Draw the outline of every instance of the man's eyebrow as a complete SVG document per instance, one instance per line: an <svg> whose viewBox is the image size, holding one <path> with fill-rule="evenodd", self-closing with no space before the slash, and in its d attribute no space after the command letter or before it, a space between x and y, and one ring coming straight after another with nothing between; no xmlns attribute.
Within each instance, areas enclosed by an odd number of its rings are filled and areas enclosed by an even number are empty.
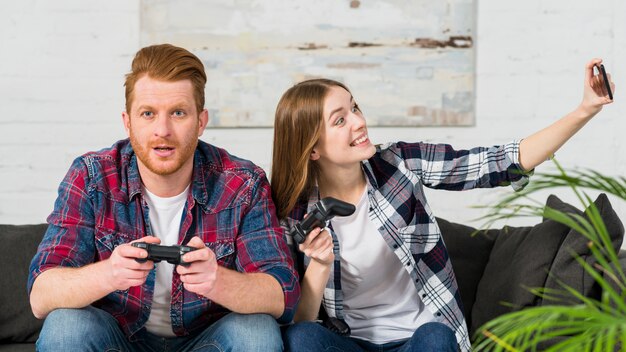
<svg viewBox="0 0 626 352"><path fill-rule="evenodd" d="M189 109L190 107L190 105L186 103L182 102L177 104L176 104L171 108L172 110L183 109Z"/></svg>
<svg viewBox="0 0 626 352"><path fill-rule="evenodd" d="M136 110L136 111L147 110L151 110L153 109L151 105L143 104L139 106L138 106Z"/></svg>
<svg viewBox="0 0 626 352"><path fill-rule="evenodd" d="M189 109L191 105L186 103L187 102L180 102L170 107L171 110L184 109ZM152 105L148 104L143 104L137 107L137 109L138 111L143 110L152 110L154 109Z"/></svg>

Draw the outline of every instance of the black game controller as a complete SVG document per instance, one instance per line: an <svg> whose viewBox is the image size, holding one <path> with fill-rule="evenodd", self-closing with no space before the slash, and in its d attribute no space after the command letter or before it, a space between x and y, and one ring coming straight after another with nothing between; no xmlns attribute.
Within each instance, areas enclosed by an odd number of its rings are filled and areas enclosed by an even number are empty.
<svg viewBox="0 0 626 352"><path fill-rule="evenodd" d="M190 264L183 261L182 256L186 253L196 250L198 248L187 246L175 245L171 246L167 246L142 242L134 242L131 246L147 250L148 254L147 258L136 258L136 261L142 263L148 260L154 261L155 263L164 260L171 264L186 266Z"/></svg>
<svg viewBox="0 0 626 352"><path fill-rule="evenodd" d="M323 321L323 325L328 329L342 336L349 336L351 332L351 330L347 323L343 320L336 318L333 317L329 317Z"/></svg>
<svg viewBox="0 0 626 352"><path fill-rule="evenodd" d="M331 197L327 197L320 200L316 203L314 208L305 219L295 224L290 231L290 235L294 238L295 242L299 244L303 243L308 233L315 228L320 227L322 228L326 226L326 222L336 216L348 216L353 214L355 210L355 206L349 203Z"/></svg>

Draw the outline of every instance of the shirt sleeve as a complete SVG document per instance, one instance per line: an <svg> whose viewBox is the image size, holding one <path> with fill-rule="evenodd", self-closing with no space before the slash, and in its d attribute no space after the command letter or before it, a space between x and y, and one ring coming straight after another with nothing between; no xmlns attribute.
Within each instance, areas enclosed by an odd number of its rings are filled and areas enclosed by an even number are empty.
<svg viewBox="0 0 626 352"><path fill-rule="evenodd" d="M300 296L300 287L298 278L289 249L286 242L283 228L279 225L267 180L263 173L259 178L253 179L251 189L252 194L250 206L243 219L237 241L238 253L237 260L240 267L246 272L260 272L268 274L275 278L282 287L284 296L284 311L282 316L277 320L281 323L287 323L291 322L295 313L295 309Z"/></svg>
<svg viewBox="0 0 626 352"><path fill-rule="evenodd" d="M464 190L476 188L487 188L511 185L517 191L523 189L528 183L533 170L525 171L521 166L519 160L519 145L521 141L517 140L503 145L490 147L478 147L467 150L456 150L447 144L409 143L400 142L395 145L404 160L406 166L419 177L424 185L431 188L453 190Z"/></svg>
<svg viewBox="0 0 626 352"><path fill-rule="evenodd" d="M30 294L35 279L43 272L49 269L59 267L80 267L92 262L95 254L94 237L94 216L92 200L88 194L89 176L86 165L82 158L77 158L60 184L56 201L52 212L47 219L49 225L46 232L30 265L27 286L28 293Z"/></svg>

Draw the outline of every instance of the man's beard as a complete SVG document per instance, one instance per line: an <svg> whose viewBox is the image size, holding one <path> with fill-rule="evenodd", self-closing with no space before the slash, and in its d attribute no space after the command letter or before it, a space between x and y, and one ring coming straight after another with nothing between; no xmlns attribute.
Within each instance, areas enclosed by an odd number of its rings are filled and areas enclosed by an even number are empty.
<svg viewBox="0 0 626 352"><path fill-rule="evenodd" d="M184 145L163 139L149 142L147 147L138 141L131 129L130 137L130 141L134 151L138 158L148 170L160 176L165 176L173 174L180 170L191 157L192 159L198 143L197 138ZM165 144L175 148L174 160L168 160L167 165L163 165L154 154L151 155L153 148L161 144Z"/></svg>

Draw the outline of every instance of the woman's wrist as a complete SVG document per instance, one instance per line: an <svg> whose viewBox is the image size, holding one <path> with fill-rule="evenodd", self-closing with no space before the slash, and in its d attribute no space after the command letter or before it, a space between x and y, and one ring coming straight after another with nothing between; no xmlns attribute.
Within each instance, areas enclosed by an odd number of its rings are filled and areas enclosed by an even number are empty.
<svg viewBox="0 0 626 352"><path fill-rule="evenodd" d="M577 117L584 120L588 120L595 116L601 109L603 107L599 106L595 106L590 104L585 104L584 102L580 102L582 103L574 110L573 114Z"/></svg>
<svg viewBox="0 0 626 352"><path fill-rule="evenodd" d="M316 270L330 271L330 269L333 263L334 259L335 258L332 258L328 260L320 260L315 258L311 258L311 260L309 264L309 268L312 264Z"/></svg>

